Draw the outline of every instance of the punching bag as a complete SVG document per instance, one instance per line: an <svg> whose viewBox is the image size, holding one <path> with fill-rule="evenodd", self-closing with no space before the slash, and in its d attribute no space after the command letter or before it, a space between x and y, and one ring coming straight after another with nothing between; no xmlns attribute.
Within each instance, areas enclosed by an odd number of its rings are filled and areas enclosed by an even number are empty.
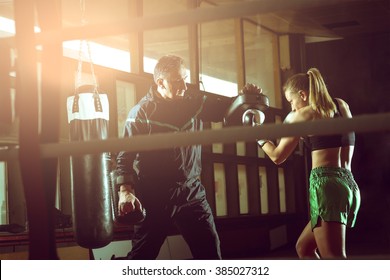
<svg viewBox="0 0 390 280"><path fill-rule="evenodd" d="M73 210L73 226L76 242L81 246L89 249L104 247L112 241L113 237L113 225L110 192L110 159L108 153L100 153L96 154L91 154L71 156L71 174ZM83 141L103 139L107 139L108 135L109 107L107 94L98 93L97 88L93 86L81 86L76 89L75 95L67 98L68 119L71 141Z"/></svg>

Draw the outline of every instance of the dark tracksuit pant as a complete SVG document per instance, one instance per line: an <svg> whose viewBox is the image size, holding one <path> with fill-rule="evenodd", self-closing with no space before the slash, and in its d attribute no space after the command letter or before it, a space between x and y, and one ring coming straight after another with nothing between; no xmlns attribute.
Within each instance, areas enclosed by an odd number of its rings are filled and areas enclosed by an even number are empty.
<svg viewBox="0 0 390 280"><path fill-rule="evenodd" d="M214 223L213 215L210 207L206 199L206 195L204 187L198 179L193 182L182 185L177 184L168 188L168 191L156 191L156 185L163 187L160 182L147 186L143 185L143 191L140 191L140 197L144 206L147 210L146 218L143 223L134 226L134 235L132 241L133 246L132 250L128 255L128 259L155 259L158 255L162 244L172 228L172 223L179 231L189 246L194 259L220 259L221 255L219 247L219 240Z"/></svg>

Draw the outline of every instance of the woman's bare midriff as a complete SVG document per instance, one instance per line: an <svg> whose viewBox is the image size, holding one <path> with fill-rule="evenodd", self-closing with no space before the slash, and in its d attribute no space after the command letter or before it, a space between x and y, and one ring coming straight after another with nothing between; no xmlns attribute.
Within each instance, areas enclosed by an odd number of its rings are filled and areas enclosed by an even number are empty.
<svg viewBox="0 0 390 280"><path fill-rule="evenodd" d="M342 148L327 148L329 149L325 149L312 151L312 168L321 167L343 167L341 166L340 155L340 149Z"/></svg>

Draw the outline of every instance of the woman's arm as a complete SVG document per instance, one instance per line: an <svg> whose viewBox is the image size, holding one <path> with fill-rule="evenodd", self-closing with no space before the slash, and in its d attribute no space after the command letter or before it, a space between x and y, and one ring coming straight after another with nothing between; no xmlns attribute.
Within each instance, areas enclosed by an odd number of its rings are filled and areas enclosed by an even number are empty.
<svg viewBox="0 0 390 280"><path fill-rule="evenodd" d="M292 154L299 142L300 138L299 136L295 137L285 137L281 138L278 144L276 145L270 141L268 141L261 146L263 150L274 163L278 165L282 163ZM283 123L292 123L305 121L311 118L306 109L303 109L298 111L292 112L288 114Z"/></svg>
<svg viewBox="0 0 390 280"><path fill-rule="evenodd" d="M351 170L352 157L353 157L354 150L354 146L350 145L349 146L345 146L341 147L340 156L341 166L347 169ZM349 108L349 105L343 100L339 98L335 98L335 99L339 106L340 113L342 117L351 118L352 118L352 114ZM352 134L355 132L350 132L346 135L342 137L353 137L353 140L355 136Z"/></svg>
<svg viewBox="0 0 390 280"><path fill-rule="evenodd" d="M269 157L274 163L278 165L284 162L291 154L293 152L299 141L299 137L285 137L280 139L280 141L277 146L272 142L271 141L267 141L262 147L263 150Z"/></svg>

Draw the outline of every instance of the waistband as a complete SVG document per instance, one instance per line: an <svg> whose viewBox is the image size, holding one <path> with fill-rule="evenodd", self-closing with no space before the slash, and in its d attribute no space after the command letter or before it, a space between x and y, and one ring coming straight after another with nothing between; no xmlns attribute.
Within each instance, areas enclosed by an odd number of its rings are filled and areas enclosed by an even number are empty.
<svg viewBox="0 0 390 280"><path fill-rule="evenodd" d="M310 177L316 177L331 176L346 177L353 178L353 176L352 172L348 169L340 167L316 167L311 170Z"/></svg>

